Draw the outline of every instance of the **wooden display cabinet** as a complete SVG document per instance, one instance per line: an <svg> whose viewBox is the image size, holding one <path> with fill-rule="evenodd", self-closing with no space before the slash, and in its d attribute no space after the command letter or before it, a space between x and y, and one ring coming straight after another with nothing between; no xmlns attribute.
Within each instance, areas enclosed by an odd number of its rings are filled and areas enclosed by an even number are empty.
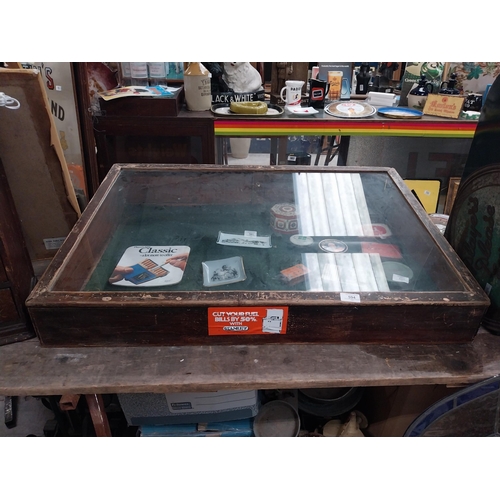
<svg viewBox="0 0 500 500"><path fill-rule="evenodd" d="M472 341L490 301L394 169L370 167L268 167L246 166L116 164L109 173L26 303L42 346L92 346L345 343L394 344L458 343ZM184 269L164 258L189 253Z"/></svg>

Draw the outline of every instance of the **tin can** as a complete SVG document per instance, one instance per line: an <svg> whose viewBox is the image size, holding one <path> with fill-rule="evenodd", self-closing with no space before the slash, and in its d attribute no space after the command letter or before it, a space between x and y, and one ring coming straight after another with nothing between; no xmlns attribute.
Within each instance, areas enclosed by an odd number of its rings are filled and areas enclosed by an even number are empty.
<svg viewBox="0 0 500 500"><path fill-rule="evenodd" d="M281 400L274 400L267 403L262 406L254 420L253 430L256 437L297 437L300 431L300 418L298 413L292 405L285 401Z"/></svg>
<svg viewBox="0 0 500 500"><path fill-rule="evenodd" d="M289 235L298 233L298 214L295 205L290 203L280 203L275 205L271 208L270 215L270 225L276 232Z"/></svg>

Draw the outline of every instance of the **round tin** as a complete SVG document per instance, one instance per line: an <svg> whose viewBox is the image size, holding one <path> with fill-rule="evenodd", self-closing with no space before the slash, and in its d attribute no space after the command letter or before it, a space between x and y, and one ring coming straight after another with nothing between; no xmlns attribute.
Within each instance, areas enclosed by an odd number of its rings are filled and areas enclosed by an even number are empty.
<svg viewBox="0 0 500 500"><path fill-rule="evenodd" d="M382 263L382 265L388 282L395 283L408 284L412 279L414 274L411 268L399 262L395 261L386 261Z"/></svg>
<svg viewBox="0 0 500 500"><path fill-rule="evenodd" d="M342 241L333 239L324 239L319 244L319 248L325 252L334 253L342 253L347 251L348 247L346 243Z"/></svg>
<svg viewBox="0 0 500 500"><path fill-rule="evenodd" d="M270 215L270 223L272 228L277 232L284 234L294 234L298 233L298 226L296 206L290 203L280 203L275 205L271 208Z"/></svg>
<svg viewBox="0 0 500 500"><path fill-rule="evenodd" d="M281 400L273 400L263 405L260 409L254 420L253 427L255 437L297 437L300 430L300 418L298 412L292 405L285 401Z"/></svg>
<svg viewBox="0 0 500 500"><path fill-rule="evenodd" d="M297 246L308 246L314 243L313 237L296 234L291 236L290 237L290 242L293 244Z"/></svg>

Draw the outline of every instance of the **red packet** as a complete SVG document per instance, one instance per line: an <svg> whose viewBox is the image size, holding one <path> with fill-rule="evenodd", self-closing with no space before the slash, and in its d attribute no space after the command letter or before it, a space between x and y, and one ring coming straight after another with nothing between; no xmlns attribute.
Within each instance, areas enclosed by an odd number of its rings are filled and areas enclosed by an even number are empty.
<svg viewBox="0 0 500 500"><path fill-rule="evenodd" d="M363 242L361 243L362 253L371 253L378 254L382 257L395 258L402 259L402 255L399 249L396 245L380 243Z"/></svg>
<svg viewBox="0 0 500 500"><path fill-rule="evenodd" d="M280 272L281 279L288 284L293 285L304 281L305 277L309 272L307 268L302 264L298 264L296 265L285 269Z"/></svg>

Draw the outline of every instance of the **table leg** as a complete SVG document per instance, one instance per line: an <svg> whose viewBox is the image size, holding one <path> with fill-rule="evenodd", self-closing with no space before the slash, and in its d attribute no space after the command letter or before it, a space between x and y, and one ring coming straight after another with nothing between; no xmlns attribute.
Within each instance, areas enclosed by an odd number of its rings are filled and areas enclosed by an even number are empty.
<svg viewBox="0 0 500 500"><path fill-rule="evenodd" d="M91 417L95 430L97 437L111 437L111 433L109 424L107 416L105 411L104 406L102 395L94 394L88 394L85 396L88 405Z"/></svg>
<svg viewBox="0 0 500 500"><path fill-rule="evenodd" d="M319 161L323 150L323 145L325 137L326 136L321 136L317 138L319 139L318 140L316 148L316 156L314 164L315 166L319 165Z"/></svg>
<svg viewBox="0 0 500 500"><path fill-rule="evenodd" d="M271 137L270 140L271 151L270 154L270 165L277 165L278 163L278 151L279 139L276 137Z"/></svg>
<svg viewBox="0 0 500 500"><path fill-rule="evenodd" d="M339 145L338 154L337 165L340 166L346 166L347 164L348 150L349 148L350 136L341 136L340 144Z"/></svg>
<svg viewBox="0 0 500 500"><path fill-rule="evenodd" d="M287 154L288 140L288 136L283 136L285 137L279 137L278 140L278 153L277 164L280 165L286 165L287 163Z"/></svg>
<svg viewBox="0 0 500 500"><path fill-rule="evenodd" d="M216 163L219 165L225 165L228 163L227 158L227 147L225 139L225 137L221 136L217 136L215 140L216 140Z"/></svg>

